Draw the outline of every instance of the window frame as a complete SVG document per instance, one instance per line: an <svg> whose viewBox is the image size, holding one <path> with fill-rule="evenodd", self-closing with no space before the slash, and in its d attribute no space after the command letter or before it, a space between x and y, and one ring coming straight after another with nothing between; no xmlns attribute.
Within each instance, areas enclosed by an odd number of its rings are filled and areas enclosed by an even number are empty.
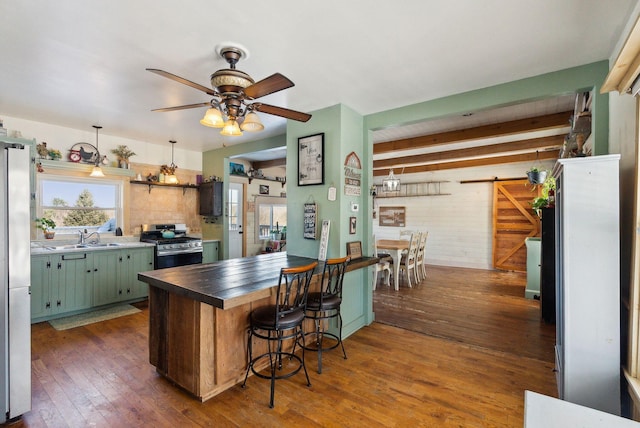
<svg viewBox="0 0 640 428"><path fill-rule="evenodd" d="M111 185L115 187L115 205L113 208L115 212L116 224L119 225L123 224L124 216L124 181L116 179L100 179L99 181L93 178L77 176L57 175L38 175L36 182L36 195L37 193L35 208L37 218L41 217L46 209L43 204L44 196L44 187L43 183L47 181L74 183L93 185L97 184L104 185ZM59 224L56 228L56 234L67 236L74 234L77 228L71 229L65 229ZM96 229L100 226L95 226L87 229ZM115 232L106 232L107 234L111 233L115 234Z"/></svg>
<svg viewBox="0 0 640 428"><path fill-rule="evenodd" d="M260 235L260 207L266 205L273 207L274 206L283 206L288 209L287 204L287 197L269 196L256 196L255 203L255 243L259 243L263 241L271 239L270 237L265 237ZM271 224L270 229L275 225Z"/></svg>

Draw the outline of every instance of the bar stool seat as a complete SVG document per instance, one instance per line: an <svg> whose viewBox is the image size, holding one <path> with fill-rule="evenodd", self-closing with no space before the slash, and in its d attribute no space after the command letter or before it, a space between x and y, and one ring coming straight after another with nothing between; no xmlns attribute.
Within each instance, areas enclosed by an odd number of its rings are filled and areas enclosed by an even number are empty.
<svg viewBox="0 0 640 428"><path fill-rule="evenodd" d="M275 303L254 309L249 316L250 323L248 343L248 364L247 369L242 387L245 387L250 371L257 377L271 380L271 386L269 407L274 408L275 381L293 376L303 369L309 386L311 386L304 358L305 346L302 346L302 356L295 355L295 347L299 340L304 344L303 322L305 318L305 310L311 278L318 263L314 262L305 266L289 268L281 268ZM253 356L253 339L267 341L267 351L257 356ZM295 364L283 367L283 357L287 357ZM262 373L266 364L268 374ZM289 339L292 343L287 345Z"/></svg>
<svg viewBox="0 0 640 428"><path fill-rule="evenodd" d="M318 352L318 374L322 373L322 352L334 349L341 345L345 360L347 356L342 339L342 319L340 309L342 301L342 289L344 276L349 257L326 259L320 286L321 291L309 293L305 313L306 319L313 320L315 328L311 331L304 331L303 340L297 340L301 347L308 351ZM327 331L324 324L334 317L338 322L338 332L335 334Z"/></svg>

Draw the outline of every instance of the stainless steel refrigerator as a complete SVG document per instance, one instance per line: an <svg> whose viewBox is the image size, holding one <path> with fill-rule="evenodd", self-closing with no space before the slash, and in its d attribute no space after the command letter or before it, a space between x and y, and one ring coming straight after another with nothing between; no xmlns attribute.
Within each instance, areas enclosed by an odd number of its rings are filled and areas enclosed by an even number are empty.
<svg viewBox="0 0 640 428"><path fill-rule="evenodd" d="M0 423L19 417L31 409L31 340L30 317L30 193L30 146L6 141L0 139L0 162L2 166L2 176L0 182L0 288L0 389L0 400L5 418L0 418Z"/></svg>

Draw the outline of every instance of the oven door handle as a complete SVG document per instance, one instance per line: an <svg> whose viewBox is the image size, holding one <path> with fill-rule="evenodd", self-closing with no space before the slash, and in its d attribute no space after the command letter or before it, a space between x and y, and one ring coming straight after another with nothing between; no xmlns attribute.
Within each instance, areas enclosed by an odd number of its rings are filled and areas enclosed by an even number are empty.
<svg viewBox="0 0 640 428"><path fill-rule="evenodd" d="M163 250L158 250L157 255L160 256L167 256L183 254L198 253L202 253L203 251L202 247L192 247L188 248L182 249L175 250L177 249Z"/></svg>

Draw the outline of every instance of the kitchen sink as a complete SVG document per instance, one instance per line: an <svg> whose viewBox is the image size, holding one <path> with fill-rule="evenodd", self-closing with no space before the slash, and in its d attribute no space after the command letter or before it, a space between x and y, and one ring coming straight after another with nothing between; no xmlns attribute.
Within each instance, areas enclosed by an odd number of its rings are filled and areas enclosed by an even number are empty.
<svg viewBox="0 0 640 428"><path fill-rule="evenodd" d="M114 247L123 245L119 243L95 243L93 244L76 244L60 246L48 246L44 249L51 250L65 250L91 248Z"/></svg>

